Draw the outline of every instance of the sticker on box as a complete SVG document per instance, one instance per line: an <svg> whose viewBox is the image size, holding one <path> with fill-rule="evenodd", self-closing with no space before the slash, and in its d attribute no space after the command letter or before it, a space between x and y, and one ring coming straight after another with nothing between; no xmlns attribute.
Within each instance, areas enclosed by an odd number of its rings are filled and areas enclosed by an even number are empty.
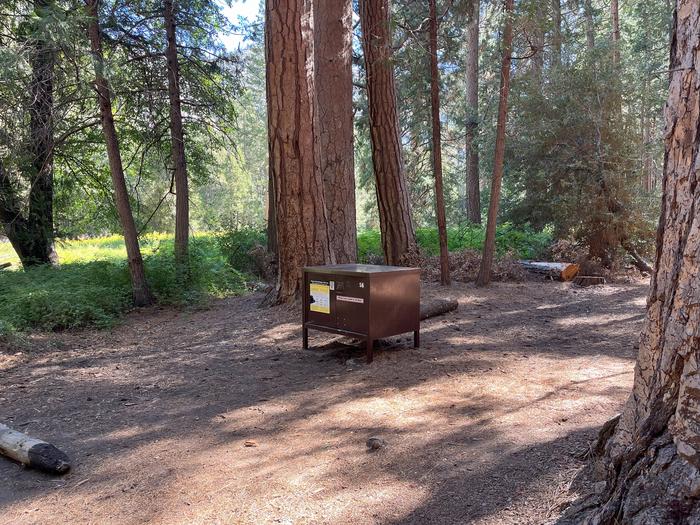
<svg viewBox="0 0 700 525"><path fill-rule="evenodd" d="M363 304L365 299L357 297L345 296L337 295L336 298L337 301L349 302L354 303Z"/></svg>
<svg viewBox="0 0 700 525"><path fill-rule="evenodd" d="M311 298L310 311L327 314L330 314L330 287L328 282L310 282L310 292Z"/></svg>

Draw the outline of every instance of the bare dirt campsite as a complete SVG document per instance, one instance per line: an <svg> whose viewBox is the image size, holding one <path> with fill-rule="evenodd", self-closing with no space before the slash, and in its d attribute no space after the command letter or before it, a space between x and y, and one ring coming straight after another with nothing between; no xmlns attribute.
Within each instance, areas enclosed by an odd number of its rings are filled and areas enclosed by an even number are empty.
<svg viewBox="0 0 700 525"><path fill-rule="evenodd" d="M58 478L28 470L7 460L0 460L0 524L67 523L75 524L200 523L312 524L431 523L525 524L552 523L575 496L567 489L591 440L604 422L620 410L631 388L637 340L644 313L648 282L580 288L566 282L498 283L484 289L457 282L450 290L423 284L423 299L446 295L459 300L459 310L422 322L422 348L412 349L408 335L378 346L373 364L365 364L362 350L346 346L335 335L311 333L312 350L301 349L300 310L289 306L260 309L261 293L226 299L200 310L146 309L132 313L116 329L31 335L22 348L3 347L0 356L0 412L9 425L61 446L73 460L72 472ZM365 442L372 436L385 441L384 447L369 452Z"/></svg>

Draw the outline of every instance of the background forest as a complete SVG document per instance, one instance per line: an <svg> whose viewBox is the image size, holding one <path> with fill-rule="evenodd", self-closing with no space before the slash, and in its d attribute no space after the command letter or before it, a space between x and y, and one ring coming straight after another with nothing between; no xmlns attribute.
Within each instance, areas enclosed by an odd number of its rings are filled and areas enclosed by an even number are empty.
<svg viewBox="0 0 700 525"><path fill-rule="evenodd" d="M169 22L160 1L9 0L0 9L0 218L9 238L21 228L31 244L39 238L55 238L61 267L0 274L4 302L0 309L0 329L57 328L96 322L107 324L131 303L122 241L123 218L114 199L114 167L100 106L100 78L108 94L128 201L145 261L145 276L159 302L188 302L203 296L238 293L257 280L271 277L268 244L269 187L264 2L256 19L226 17L238 7L210 0L179 0ZM662 109L667 89L671 7L668 1L520 0L514 4L511 80L497 250L520 258L587 257L603 267L618 268L631 253L637 260L651 253L658 210L662 161ZM505 18L502 1L437 1L437 41L445 208L450 252L482 248L494 157ZM434 184L429 27L428 3L412 0L392 1L391 24L400 141L413 220L424 256L438 254ZM372 155L365 64L357 5L353 5L352 44L354 162L359 261L379 262L383 258ZM190 263L193 268L183 278L173 253L179 197L189 205ZM0 263L19 261L9 243L0 243ZM183 172L190 194L175 189ZM97 20L98 47L87 30ZM178 64L178 82L172 84L173 56ZM179 158L176 144L185 144Z"/></svg>

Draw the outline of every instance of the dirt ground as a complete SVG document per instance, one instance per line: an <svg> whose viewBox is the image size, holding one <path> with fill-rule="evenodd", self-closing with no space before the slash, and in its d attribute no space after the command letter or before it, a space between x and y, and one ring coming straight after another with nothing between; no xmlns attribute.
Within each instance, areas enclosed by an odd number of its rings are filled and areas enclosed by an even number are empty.
<svg viewBox="0 0 700 525"><path fill-rule="evenodd" d="M619 411L630 389L638 334L643 318L647 283L582 288L560 283L533 282L518 284L499 283L485 290L458 283L447 292L426 284L424 296L446 295L459 299L459 311L422 323L422 349L410 349L409 334L378 350L371 366L364 363L361 350L331 344L335 336L312 333L313 350L301 350L300 311L283 307L260 309L261 294L218 301L205 310L181 311L151 309L133 313L115 330L35 336L24 349L0 352L0 421L55 443L72 457L75 468L63 478L51 478L0 458L0 524L116 523L385 524L515 524L552 522L571 497L566 488L580 463L576 458L603 422ZM369 453L365 444L369 436L380 436L388 445Z"/></svg>

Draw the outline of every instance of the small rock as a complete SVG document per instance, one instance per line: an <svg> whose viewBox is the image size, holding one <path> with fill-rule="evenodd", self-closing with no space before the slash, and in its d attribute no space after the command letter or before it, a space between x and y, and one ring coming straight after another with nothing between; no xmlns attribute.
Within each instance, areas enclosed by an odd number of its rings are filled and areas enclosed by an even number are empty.
<svg viewBox="0 0 700 525"><path fill-rule="evenodd" d="M371 451L379 450L387 445L386 441L378 437L369 437L366 443L367 448Z"/></svg>

